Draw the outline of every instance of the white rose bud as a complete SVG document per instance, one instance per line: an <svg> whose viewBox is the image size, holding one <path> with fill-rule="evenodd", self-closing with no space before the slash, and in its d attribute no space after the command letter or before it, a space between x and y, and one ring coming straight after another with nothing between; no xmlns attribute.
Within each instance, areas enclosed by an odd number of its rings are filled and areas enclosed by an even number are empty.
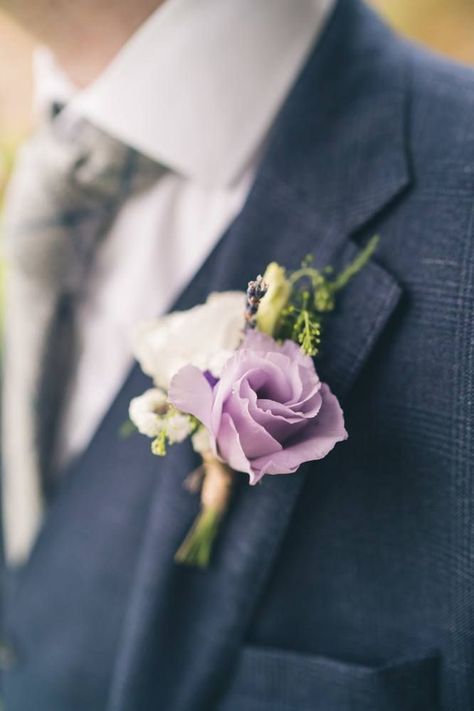
<svg viewBox="0 0 474 711"><path fill-rule="evenodd" d="M211 294L205 303L186 311L177 311L140 326L135 336L133 347L134 353L144 372L152 377L156 385L167 390L173 376L183 367L190 364L194 365L203 371L209 370L214 376L219 377L225 362L239 346L244 326L245 296L244 292L223 292Z"/></svg>

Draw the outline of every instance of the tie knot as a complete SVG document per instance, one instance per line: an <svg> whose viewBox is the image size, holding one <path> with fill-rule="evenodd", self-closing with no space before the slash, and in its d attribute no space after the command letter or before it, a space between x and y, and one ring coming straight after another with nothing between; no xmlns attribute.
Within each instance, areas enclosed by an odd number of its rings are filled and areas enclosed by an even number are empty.
<svg viewBox="0 0 474 711"><path fill-rule="evenodd" d="M20 150L8 191L4 223L6 258L29 278L53 284L58 288L75 289L82 279L94 247L104 234L126 196L144 189L158 178L160 166L83 119L68 127L65 122L53 118L44 122Z"/></svg>

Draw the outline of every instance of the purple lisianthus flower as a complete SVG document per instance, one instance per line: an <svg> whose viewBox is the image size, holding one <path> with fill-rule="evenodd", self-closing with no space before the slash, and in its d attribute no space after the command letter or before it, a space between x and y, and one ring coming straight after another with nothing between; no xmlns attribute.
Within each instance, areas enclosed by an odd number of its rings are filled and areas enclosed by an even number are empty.
<svg viewBox="0 0 474 711"><path fill-rule="evenodd" d="M191 365L183 367L172 379L168 398L177 408L198 418L208 430L215 453L237 471L248 472L251 483L255 484L266 474L282 474L295 472L302 463L324 458L337 443L347 438L342 409L327 385L320 381L311 358L303 354L298 345L290 340L280 345L269 336L257 331L251 331L246 336L241 346L227 361L218 382L213 385L202 371Z"/></svg>

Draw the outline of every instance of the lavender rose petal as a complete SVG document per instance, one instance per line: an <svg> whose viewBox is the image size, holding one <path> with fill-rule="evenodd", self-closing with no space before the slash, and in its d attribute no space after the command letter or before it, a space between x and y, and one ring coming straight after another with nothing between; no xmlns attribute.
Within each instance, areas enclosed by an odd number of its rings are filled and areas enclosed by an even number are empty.
<svg viewBox="0 0 474 711"><path fill-rule="evenodd" d="M245 395L250 389L249 385L246 381L242 381L240 389L240 397L232 398L227 405L225 410L232 420L236 429L239 434L239 438L247 457L251 458L265 454L271 454L280 451L282 446L264 426L254 419L250 413L250 408L249 397Z"/></svg>
<svg viewBox="0 0 474 711"><path fill-rule="evenodd" d="M224 413L221 420L218 436L220 444L219 449L220 456L228 463L230 467L237 471L245 472L249 474L251 483L252 483L254 475L249 461L242 447L237 430L230 416L226 413Z"/></svg>
<svg viewBox="0 0 474 711"><path fill-rule="evenodd" d="M239 350L229 357L222 370L220 379L212 387L205 375L191 365L181 369L173 379L169 394L170 399L178 408L195 416L207 427L215 450L233 469L249 473L251 484L255 484L266 474L294 473L302 463L324 458L337 443L347 438L342 410L337 399L326 384L321 383L311 358L304 355L298 345L289 341L279 344L265 334L252 332L247 334Z"/></svg>
<svg viewBox="0 0 474 711"><path fill-rule="evenodd" d="M187 365L180 369L172 378L168 394L168 398L173 405L184 412L192 415L199 419L206 428L211 429L211 416L213 400L213 390L208 380L203 372L196 367L191 365Z"/></svg>
<svg viewBox="0 0 474 711"><path fill-rule="evenodd" d="M281 452L270 456L265 455L253 460L252 467L257 474L256 482L265 474L278 474L295 472L302 463L322 459L333 449L337 442L347 439L347 433L345 429L343 413L337 399L326 384L322 384L321 392L322 398L322 407L316 419L309 425L303 436L297 435L294 440L287 443Z"/></svg>

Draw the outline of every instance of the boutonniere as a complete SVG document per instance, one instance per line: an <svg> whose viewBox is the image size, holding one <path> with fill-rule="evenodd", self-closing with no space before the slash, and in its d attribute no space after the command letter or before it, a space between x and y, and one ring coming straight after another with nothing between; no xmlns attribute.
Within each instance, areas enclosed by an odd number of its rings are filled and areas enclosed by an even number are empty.
<svg viewBox="0 0 474 711"><path fill-rule="evenodd" d="M289 273L280 265L271 262L263 275L248 283L247 292L224 292L211 294L205 303L186 311L174 312L139 327L135 340L135 355L145 373L152 377L155 386L130 402L129 417L139 432L151 438L153 455L164 456L168 447L189 438L202 459L201 468L186 479L188 487L201 492L201 512L175 556L177 562L206 567L209 562L213 543L229 503L235 478L246 473L252 486L268 475L294 474L303 463L325 458L337 443L347 438L342 408L329 385L320 381L314 359L319 352L325 319L335 307L337 294L366 263L375 249L378 240L375 236L352 263L336 276L331 268L317 269L308 257L297 271Z"/></svg>

